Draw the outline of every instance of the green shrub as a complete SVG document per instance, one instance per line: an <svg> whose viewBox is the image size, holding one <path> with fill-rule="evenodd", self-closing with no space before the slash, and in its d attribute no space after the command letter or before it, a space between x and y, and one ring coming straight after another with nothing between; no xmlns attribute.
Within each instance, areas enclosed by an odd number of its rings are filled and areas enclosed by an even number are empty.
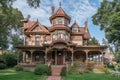
<svg viewBox="0 0 120 80"><path fill-rule="evenodd" d="M14 70L19 71L23 71L23 67L18 65L17 64L14 68Z"/></svg>
<svg viewBox="0 0 120 80"><path fill-rule="evenodd" d="M77 61L73 63L75 64L72 66L76 67L81 66L79 65L83 63L84 62Z"/></svg>
<svg viewBox="0 0 120 80"><path fill-rule="evenodd" d="M67 72L66 67L63 67L61 71L61 76L66 76L67 74Z"/></svg>
<svg viewBox="0 0 120 80"><path fill-rule="evenodd" d="M6 68L6 64L2 63L0 63L0 69L5 69Z"/></svg>
<svg viewBox="0 0 120 80"><path fill-rule="evenodd" d="M115 66L113 65L108 65L108 69L109 68L113 70L115 70Z"/></svg>
<svg viewBox="0 0 120 80"><path fill-rule="evenodd" d="M47 65L43 64L39 64L41 65L36 66L34 72L35 74L40 75L50 75L51 73L50 69Z"/></svg>
<svg viewBox="0 0 120 80"><path fill-rule="evenodd" d="M12 67L16 65L17 65L17 56L15 54L11 53L7 53L2 55L6 65L8 66L6 67Z"/></svg>

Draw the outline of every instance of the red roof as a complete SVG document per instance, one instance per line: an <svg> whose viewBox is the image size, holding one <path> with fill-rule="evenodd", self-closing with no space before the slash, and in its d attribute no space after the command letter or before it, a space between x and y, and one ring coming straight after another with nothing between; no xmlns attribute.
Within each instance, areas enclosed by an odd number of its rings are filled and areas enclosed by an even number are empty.
<svg viewBox="0 0 120 80"><path fill-rule="evenodd" d="M22 28L23 29L27 29L34 25L36 22L34 21L29 21L26 23L25 24Z"/></svg>
<svg viewBox="0 0 120 80"><path fill-rule="evenodd" d="M50 19L51 20L56 17L64 17L68 19L70 23L70 18L60 6L56 13L51 16Z"/></svg>

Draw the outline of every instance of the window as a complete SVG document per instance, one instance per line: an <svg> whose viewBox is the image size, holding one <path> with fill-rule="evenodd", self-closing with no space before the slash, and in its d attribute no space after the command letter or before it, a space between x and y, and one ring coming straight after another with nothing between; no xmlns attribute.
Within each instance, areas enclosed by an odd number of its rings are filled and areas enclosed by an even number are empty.
<svg viewBox="0 0 120 80"><path fill-rule="evenodd" d="M25 41L25 45L28 45L28 42L29 40L26 36Z"/></svg>
<svg viewBox="0 0 120 80"><path fill-rule="evenodd" d="M58 21L58 24L62 24L62 20L60 18Z"/></svg>
<svg viewBox="0 0 120 80"><path fill-rule="evenodd" d="M66 19L64 23L66 26L68 22Z"/></svg>
<svg viewBox="0 0 120 80"><path fill-rule="evenodd" d="M41 29L40 28L38 25L36 28L37 31Z"/></svg>
<svg viewBox="0 0 120 80"><path fill-rule="evenodd" d="M63 34L60 32L58 32L58 38L63 38Z"/></svg>
<svg viewBox="0 0 120 80"><path fill-rule="evenodd" d="M78 30L75 26L73 29L73 32L78 32Z"/></svg>
<svg viewBox="0 0 120 80"><path fill-rule="evenodd" d="M55 34L52 35L52 40L55 40Z"/></svg>
<svg viewBox="0 0 120 80"><path fill-rule="evenodd" d="M54 21L53 19L53 25L57 24L56 23L55 19Z"/></svg>
<svg viewBox="0 0 120 80"><path fill-rule="evenodd" d="M39 45L39 37L37 35L35 38L35 45Z"/></svg>
<svg viewBox="0 0 120 80"><path fill-rule="evenodd" d="M66 40L70 39L69 38L69 34L67 32L66 34Z"/></svg>
<svg viewBox="0 0 120 80"><path fill-rule="evenodd" d="M47 44L46 38L44 41L44 44Z"/></svg>

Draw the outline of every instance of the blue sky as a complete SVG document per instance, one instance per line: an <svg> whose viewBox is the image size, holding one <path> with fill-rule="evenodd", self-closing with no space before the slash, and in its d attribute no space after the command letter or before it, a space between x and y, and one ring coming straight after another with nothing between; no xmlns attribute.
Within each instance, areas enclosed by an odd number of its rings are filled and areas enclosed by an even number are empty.
<svg viewBox="0 0 120 80"><path fill-rule="evenodd" d="M97 11L98 7L99 7L101 2L103 1L101 0L41 0L40 7L36 9L35 8L31 8L27 5L29 4L26 4L26 0L17 0L13 5L13 7L17 8L21 11L25 18L28 16L26 15L31 15L30 21L31 20L37 21L36 20L38 19L40 23L46 26L50 26L51 25L49 21L49 17L51 16L51 6L54 6L55 8L55 12L59 7L59 2L61 2L62 7L64 10L71 18L72 19L71 22L70 27L74 22L75 21L80 25L78 26L84 27L84 23L88 18L89 29L91 36L97 38L97 41L98 39L100 43L102 43L102 39L106 37L105 36L104 31L100 31L100 27L95 25L93 25L92 21L92 17L91 19L92 15L94 15Z"/></svg>

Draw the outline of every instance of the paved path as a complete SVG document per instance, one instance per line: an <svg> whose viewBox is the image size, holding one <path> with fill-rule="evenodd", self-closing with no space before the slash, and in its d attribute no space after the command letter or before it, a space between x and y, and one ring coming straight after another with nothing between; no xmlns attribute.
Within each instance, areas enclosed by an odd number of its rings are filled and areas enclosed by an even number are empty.
<svg viewBox="0 0 120 80"><path fill-rule="evenodd" d="M61 76L50 76L46 79L49 80L61 80Z"/></svg>

